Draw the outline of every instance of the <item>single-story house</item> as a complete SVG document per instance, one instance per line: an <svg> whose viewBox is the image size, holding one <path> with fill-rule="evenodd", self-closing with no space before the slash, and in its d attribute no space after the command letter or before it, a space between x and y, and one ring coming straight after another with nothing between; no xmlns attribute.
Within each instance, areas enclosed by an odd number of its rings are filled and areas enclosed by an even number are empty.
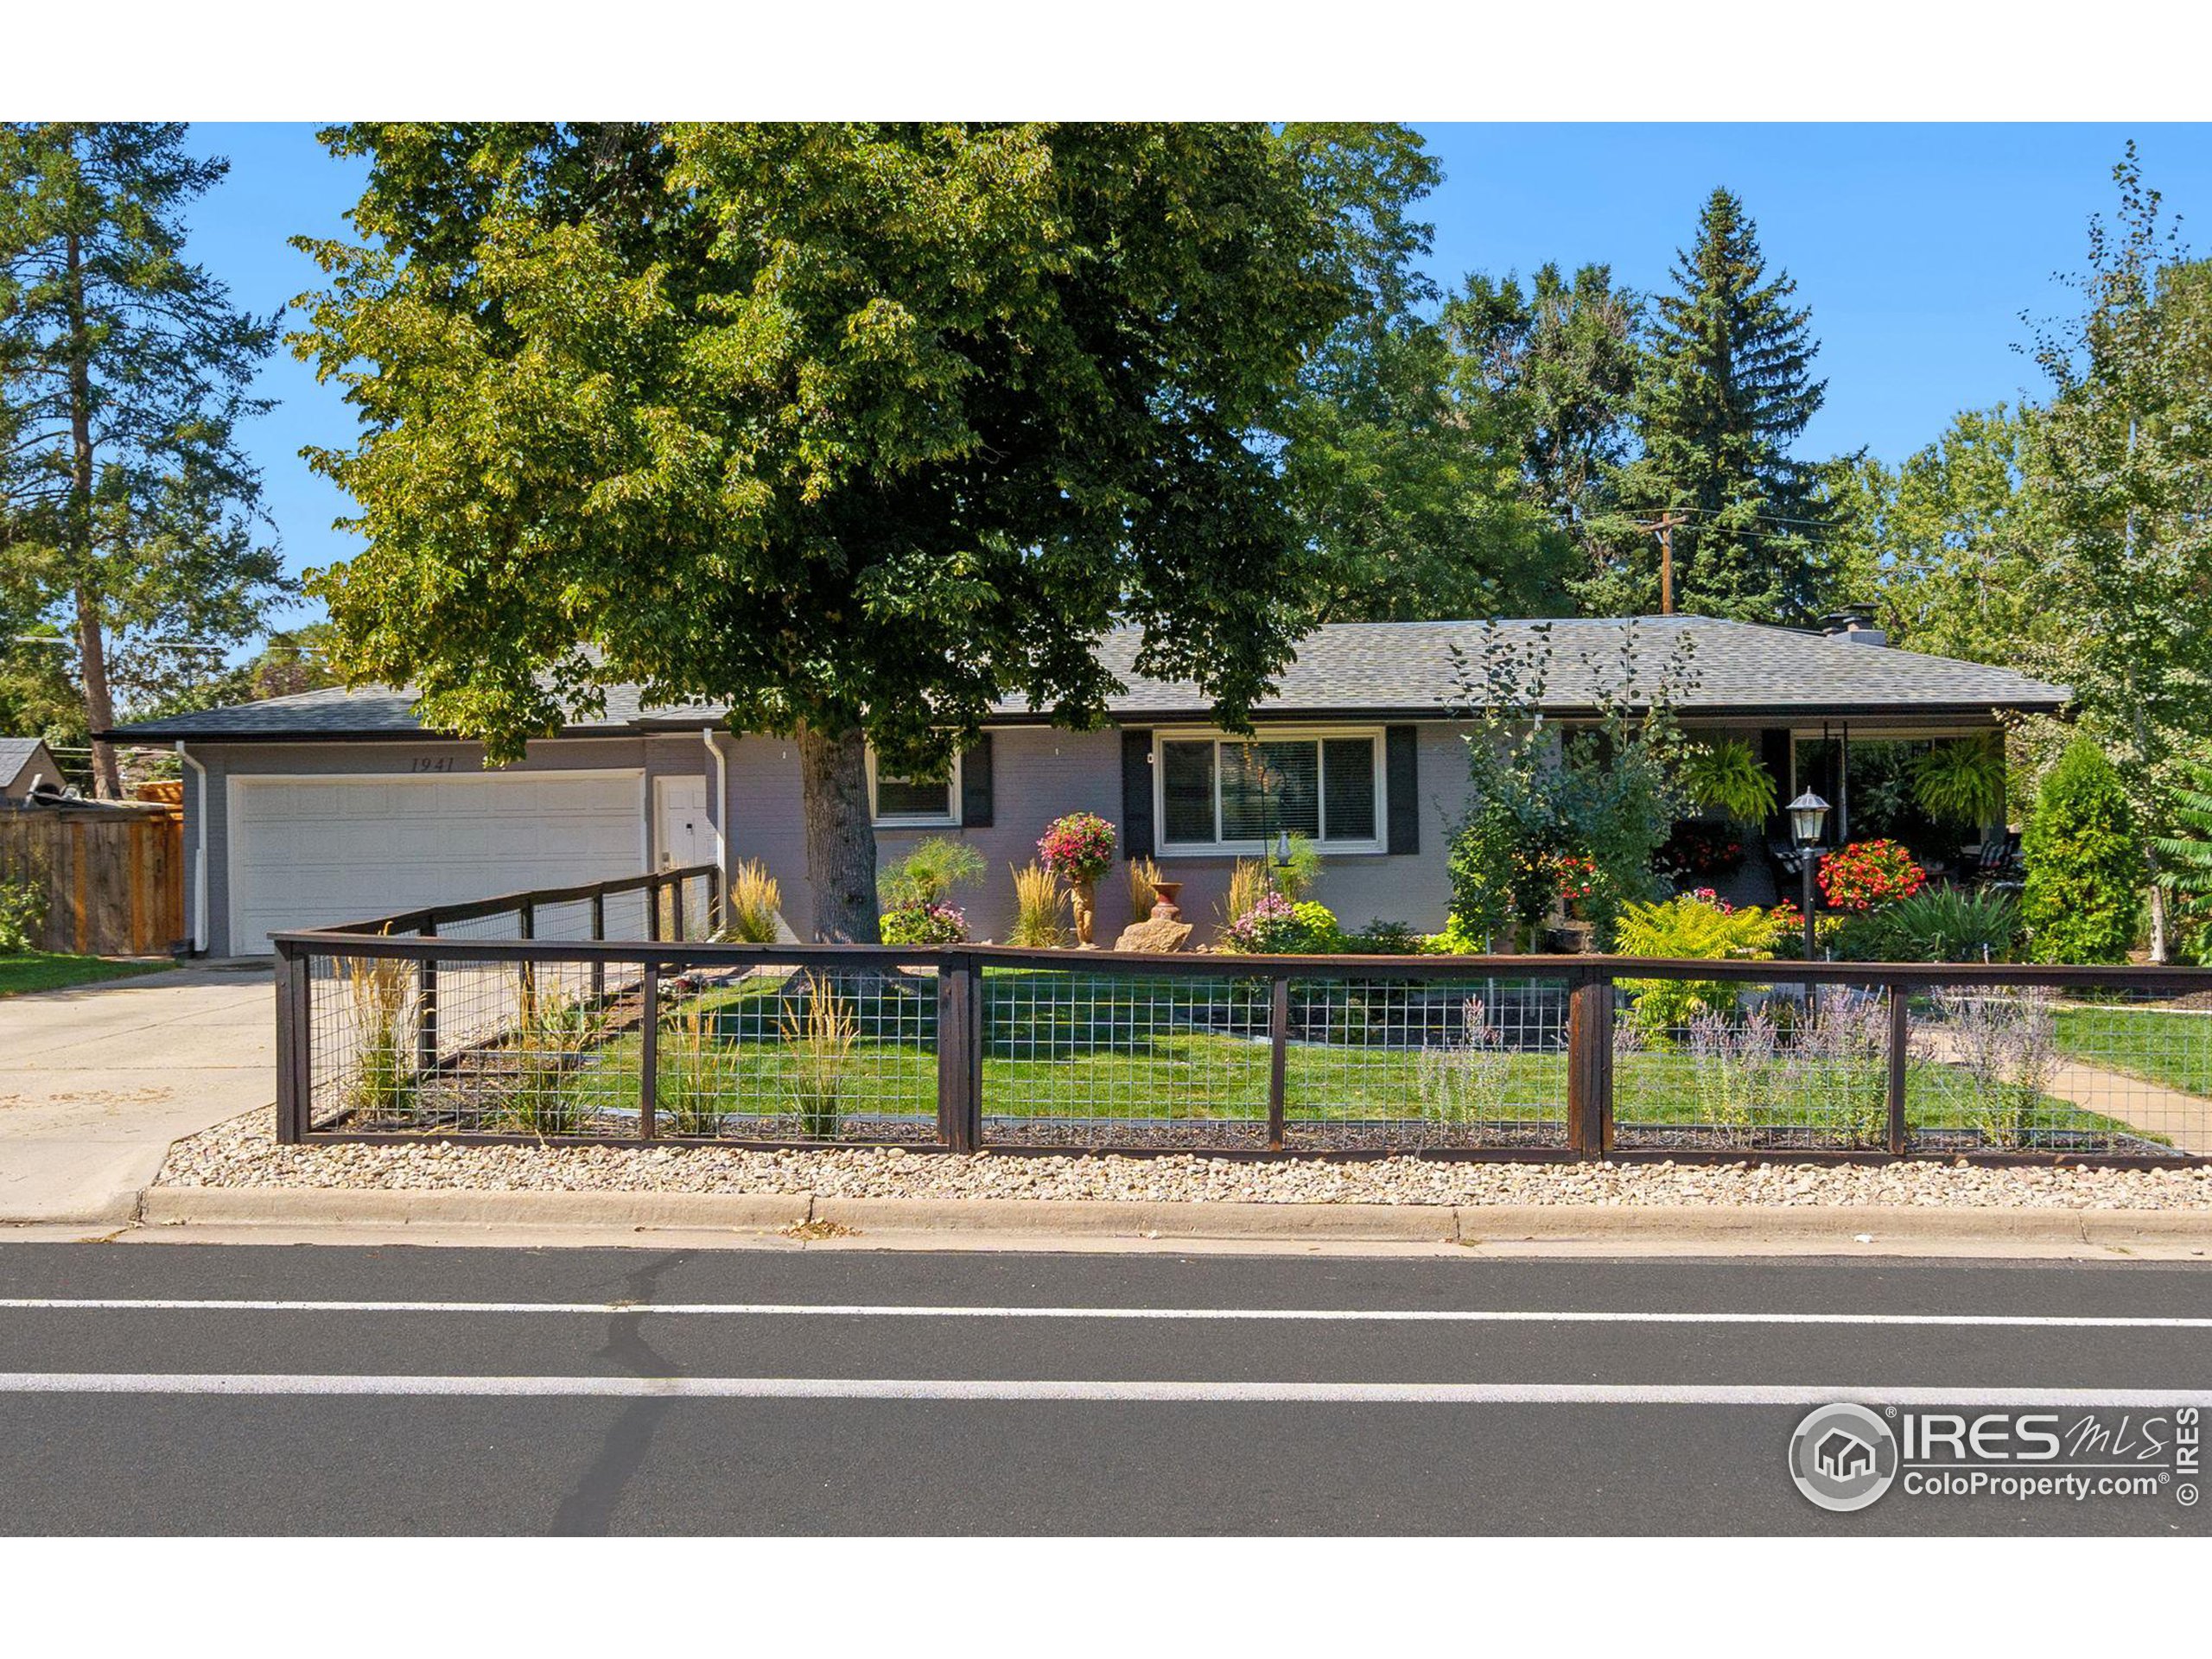
<svg viewBox="0 0 2212 1659"><path fill-rule="evenodd" d="M186 778L188 916L196 948L216 956L264 952L270 931L678 865L761 860L781 883L786 920L800 938L811 937L798 753L788 739L727 731L716 707L645 707L634 685L607 687L605 709L531 746L520 765L486 772L480 747L422 728L404 690L327 690L124 726L110 734L119 743L175 746ZM1447 910L1446 842L1468 795L1459 664L1479 653L1484 624L1445 621L1326 626L1311 634L1254 717L1259 747L1217 731L1198 691L1134 673L1135 635L1110 633L1099 650L1126 690L1111 700L1106 728L1070 731L1016 705L1004 705L943 781L870 775L882 859L930 835L957 836L983 854L989 876L981 890L960 894L976 938L1003 937L1014 910L1009 868L1028 862L1049 820L1087 810L1117 824L1124 853L1150 854L1184 883L1185 912L1210 916L1234 863L1291 830L1312 836L1325 856L1319 895L1351 927L1380 918L1433 930ZM1776 777L1783 800L1808 780L1838 803L1834 829L1848 835L1848 743L1969 736L2012 712L2060 712L2070 693L2008 669L1895 650L1863 626L1823 633L1681 615L1637 620L1639 658L1649 673L1687 635L1694 645L1695 683L1677 706L1693 734L1747 739ZM1563 726L1595 718L1597 690L1580 664L1618 661L1626 621L1558 620L1544 706ZM1101 938L1128 919L1121 882L1100 884Z"/></svg>
<svg viewBox="0 0 2212 1659"><path fill-rule="evenodd" d="M37 738L0 737L0 803L19 803L28 798L35 788L44 784L53 791L64 788L66 781L61 768L43 741Z"/></svg>

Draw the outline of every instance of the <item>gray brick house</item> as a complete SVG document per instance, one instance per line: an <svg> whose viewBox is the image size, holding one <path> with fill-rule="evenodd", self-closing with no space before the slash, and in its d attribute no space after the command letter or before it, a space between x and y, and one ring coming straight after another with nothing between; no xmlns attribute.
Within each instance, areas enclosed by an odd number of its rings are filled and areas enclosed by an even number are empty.
<svg viewBox="0 0 2212 1659"><path fill-rule="evenodd" d="M486 772L479 747L421 728L404 690L325 690L118 728L117 742L175 747L186 774L188 915L196 948L217 956L264 952L270 931L677 864L761 859L783 884L787 921L802 938L811 932L796 747L787 739L725 731L719 709L645 707L634 686L610 686L604 709L531 747L520 766ZM1018 707L1003 708L944 780L871 777L883 859L928 834L955 835L979 848L990 872L983 890L962 896L978 938L1003 933L1012 914L1010 867L1027 862L1044 825L1063 813L1090 810L1119 825L1124 851L1148 852L1185 883L1185 909L1206 918L1234 861L1284 829L1313 836L1325 859L1319 895L1351 926L1380 917L1433 929L1445 919L1445 842L1467 802L1458 652L1478 652L1484 624L1427 622L1325 626L1311 635L1255 717L1258 747L1215 731L1196 690L1136 677L1132 635L1109 635L1100 650L1123 684L1103 730L1069 731ZM1639 660L1656 666L1684 636L1694 644L1695 686L1679 703L1688 728L1752 741L1787 797L1806 775L1838 801L1840 830L1848 830L1848 745L1870 741L1957 737L1990 729L2005 713L2062 711L2069 693L2011 670L1891 649L1865 628L1821 633L1677 615L1635 621ZM1617 660L1628 621L1585 619L1551 624L1554 662L1543 706L1563 724L1592 717L1596 689L1581 663ZM1127 920L1119 882L1101 887L1102 936ZM1802 766L1807 744L1818 744L1825 774ZM1536 625L1505 622L1509 639Z"/></svg>

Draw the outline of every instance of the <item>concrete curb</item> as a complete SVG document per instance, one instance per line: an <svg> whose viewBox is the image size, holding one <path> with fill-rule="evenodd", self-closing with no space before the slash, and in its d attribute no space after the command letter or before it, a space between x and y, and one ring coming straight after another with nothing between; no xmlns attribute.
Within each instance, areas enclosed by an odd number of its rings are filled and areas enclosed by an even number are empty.
<svg viewBox="0 0 2212 1659"><path fill-rule="evenodd" d="M2107 1245L2212 1243L2212 1211L1946 1209L1921 1206L1474 1206L1036 1199L931 1199L664 1192L179 1187L147 1188L137 1214L149 1226L665 1230L771 1233L810 1221L868 1234L1016 1238L1163 1238L1298 1242L1698 1244L1825 1243L1848 1249L1863 1233L1891 1248L1904 1243Z"/></svg>
<svg viewBox="0 0 2212 1659"><path fill-rule="evenodd" d="M809 1195L754 1195L658 1192L189 1187L156 1186L146 1189L139 1217L149 1225L285 1226L681 1229L770 1231L808 1219Z"/></svg>

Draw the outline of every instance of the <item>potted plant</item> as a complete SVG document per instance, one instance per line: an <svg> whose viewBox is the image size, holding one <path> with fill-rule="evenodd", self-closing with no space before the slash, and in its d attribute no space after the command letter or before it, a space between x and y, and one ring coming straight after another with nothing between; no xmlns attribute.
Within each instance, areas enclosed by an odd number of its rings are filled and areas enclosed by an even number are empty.
<svg viewBox="0 0 2212 1659"><path fill-rule="evenodd" d="M1078 946L1095 944L1096 882L1114 863L1116 835L1113 825L1093 813L1079 812L1054 820L1037 843L1040 861L1046 870L1067 882L1071 891Z"/></svg>

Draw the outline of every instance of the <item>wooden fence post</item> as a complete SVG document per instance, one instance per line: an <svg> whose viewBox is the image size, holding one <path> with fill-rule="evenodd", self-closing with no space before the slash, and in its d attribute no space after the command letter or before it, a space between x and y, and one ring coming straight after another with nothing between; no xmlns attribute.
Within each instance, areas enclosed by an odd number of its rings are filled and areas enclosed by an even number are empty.
<svg viewBox="0 0 2212 1659"><path fill-rule="evenodd" d="M659 962L649 957L643 964L640 984L641 988L639 1062L640 1065L640 1136L649 1141L656 1135L659 1003Z"/></svg>
<svg viewBox="0 0 2212 1659"><path fill-rule="evenodd" d="M1613 983L1611 978L1585 969L1570 982L1567 1052L1568 1136L1570 1150L1586 1157L1602 1157L1611 1151L1612 1131Z"/></svg>
<svg viewBox="0 0 2212 1659"><path fill-rule="evenodd" d="M276 1139L283 1144L298 1144L302 1139L311 1122L311 1012L309 993L309 963L296 946L279 942L276 977Z"/></svg>
<svg viewBox="0 0 2212 1659"><path fill-rule="evenodd" d="M972 975L965 955L947 952L939 959L937 988L937 1033L938 1131L940 1141L955 1152L971 1153L977 1149L980 1022L976 1007L979 975Z"/></svg>
<svg viewBox="0 0 2212 1659"><path fill-rule="evenodd" d="M1910 1049L1910 999L1907 987L1892 982L1887 988L1890 995L1886 1091L1888 1151L1894 1155L1903 1155L1908 1147L1907 1095Z"/></svg>
<svg viewBox="0 0 2212 1659"><path fill-rule="evenodd" d="M534 964L525 958L518 963L518 976L522 1014L525 1021L535 1021L536 978ZM525 941L535 939L535 905L525 899L518 907L518 938Z"/></svg>
<svg viewBox="0 0 2212 1659"><path fill-rule="evenodd" d="M1270 1050L1268 1104L1268 1142L1270 1151L1280 1151L1283 1147L1286 1126L1287 1058L1289 1028L1289 981L1287 976L1277 976L1271 980L1268 1033Z"/></svg>
<svg viewBox="0 0 2212 1659"><path fill-rule="evenodd" d="M439 988L437 960L434 956L426 956L418 962L416 1076L425 1077L434 1073L438 1066L439 1032L438 995ZM436 938L435 917L426 917L417 932L427 941Z"/></svg>

